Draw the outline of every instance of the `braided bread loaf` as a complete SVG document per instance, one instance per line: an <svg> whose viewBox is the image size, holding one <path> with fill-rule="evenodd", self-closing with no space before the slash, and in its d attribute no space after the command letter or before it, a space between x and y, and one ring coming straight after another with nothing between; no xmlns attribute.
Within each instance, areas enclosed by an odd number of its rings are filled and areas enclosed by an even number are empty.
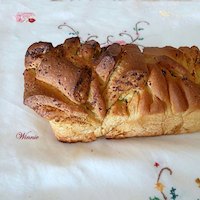
<svg viewBox="0 0 200 200"><path fill-rule="evenodd" d="M41 42L32 44L28 49L25 58L25 64L24 79L25 83L24 96L24 103L35 111L41 116L47 119L52 127L58 140L65 142L87 142L92 141L99 137L103 136L107 138L122 138L136 136L151 136L194 132L200 130L200 53L198 47L182 47L178 49L169 46L162 48L152 47L144 48L143 52L134 44L121 45L117 44L113 44L107 47L100 48L100 45L94 41L88 41L81 45L79 38L75 37L66 40L63 44L53 47L51 43Z"/></svg>

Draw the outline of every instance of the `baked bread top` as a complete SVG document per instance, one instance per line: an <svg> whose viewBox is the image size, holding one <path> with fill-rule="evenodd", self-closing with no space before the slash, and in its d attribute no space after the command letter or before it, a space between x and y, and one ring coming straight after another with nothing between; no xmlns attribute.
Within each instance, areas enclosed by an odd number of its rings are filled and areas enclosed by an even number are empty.
<svg viewBox="0 0 200 200"><path fill-rule="evenodd" d="M186 47L175 48L168 46L162 48L154 47L148 47L141 50L135 44L128 44L124 45L114 44L101 48L98 42L94 41L87 41L82 44L77 36L66 40L63 44L53 47L51 43L41 42L35 43L30 46L26 52L24 78L25 82L24 97L24 103L35 111L41 116L49 120L54 120L57 122L63 122L70 119L79 123L101 124L108 113L112 111L115 116L127 115L136 118L143 115L149 115L159 113L171 112L175 114L183 112L189 112L200 108L200 53L198 48L194 46L190 48Z"/></svg>

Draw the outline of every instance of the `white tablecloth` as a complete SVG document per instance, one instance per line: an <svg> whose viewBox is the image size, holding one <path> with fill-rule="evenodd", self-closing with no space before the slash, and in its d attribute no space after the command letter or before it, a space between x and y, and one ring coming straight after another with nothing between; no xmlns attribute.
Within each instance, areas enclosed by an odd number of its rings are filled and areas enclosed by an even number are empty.
<svg viewBox="0 0 200 200"><path fill-rule="evenodd" d="M25 0L0 0L0 124L0 200L22 199L43 200L89 199L96 200L108 199L121 200L146 200L150 199L155 200L171 199L182 200L195 200L200 199L200 190L199 185L200 179L200 133L184 135L143 138L133 138L121 140L113 140L99 139L95 142L70 144L61 143L56 140L48 122L40 117L27 107L23 105L23 83L24 55L29 45L37 41L48 41L56 45L63 42L67 38L78 35L83 41L92 36L104 45L114 42L125 43L134 40L136 44L143 46L160 46L171 45L176 47L185 45L190 46L195 45L200 47L200 1L166 1L110 0L38 0L31 1ZM19 139L19 133L37 136L39 139ZM161 175L157 182L160 171Z"/></svg>

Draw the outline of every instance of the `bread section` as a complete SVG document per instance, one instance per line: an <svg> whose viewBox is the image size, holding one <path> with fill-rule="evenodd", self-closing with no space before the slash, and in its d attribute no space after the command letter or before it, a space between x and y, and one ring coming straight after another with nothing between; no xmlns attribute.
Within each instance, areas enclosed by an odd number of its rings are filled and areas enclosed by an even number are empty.
<svg viewBox="0 0 200 200"><path fill-rule="evenodd" d="M79 38L68 38L63 44L53 47L51 43L41 42L32 44L28 49L25 56L24 87L24 104L28 106L41 116L49 121L58 140L64 142L88 142L96 140L97 137L114 138L121 138L137 136L152 136L185 133L191 133L200 130L200 53L198 47L184 47L176 48L167 46L162 48L154 47L145 47L142 52L135 44L128 44L124 45L114 44L101 48L98 42L92 40L81 43Z"/></svg>

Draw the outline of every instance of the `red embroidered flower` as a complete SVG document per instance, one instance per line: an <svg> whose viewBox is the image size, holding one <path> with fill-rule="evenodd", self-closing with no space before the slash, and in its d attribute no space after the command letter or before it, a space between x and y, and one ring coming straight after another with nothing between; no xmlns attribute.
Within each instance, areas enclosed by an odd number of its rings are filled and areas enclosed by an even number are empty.
<svg viewBox="0 0 200 200"><path fill-rule="evenodd" d="M18 12L15 17L16 21L21 23L25 22L29 22L32 23L36 21L35 16L35 14L30 12L31 13L27 12Z"/></svg>
<svg viewBox="0 0 200 200"><path fill-rule="evenodd" d="M155 167L159 167L160 166L159 163L155 162L154 165Z"/></svg>
<svg viewBox="0 0 200 200"><path fill-rule="evenodd" d="M27 20L31 23L35 22L36 20L34 18L30 18Z"/></svg>

